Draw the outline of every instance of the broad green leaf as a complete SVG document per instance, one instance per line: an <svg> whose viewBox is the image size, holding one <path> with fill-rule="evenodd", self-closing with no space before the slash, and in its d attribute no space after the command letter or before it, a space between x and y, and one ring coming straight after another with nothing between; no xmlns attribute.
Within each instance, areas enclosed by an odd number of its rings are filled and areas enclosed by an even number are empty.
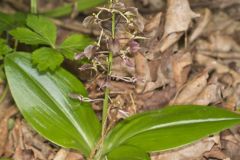
<svg viewBox="0 0 240 160"><path fill-rule="evenodd" d="M170 149L185 145L214 133L218 132L222 130L233 126L240 123L240 115L227 111L223 109L212 107L189 105L191 106L171 106L164 109L145 113L136 115L125 120L118 124L109 134L106 138L104 146L104 153L107 153L113 149L122 145L131 145L136 146L147 152L161 151Z"/></svg>
<svg viewBox="0 0 240 160"><path fill-rule="evenodd" d="M70 93L79 94L86 98L87 94L82 83L71 74L62 68L60 68L54 72L46 72L45 74L41 74L31 65L31 55L27 53L18 52L6 56L4 64L7 78L12 95L19 109L29 124L43 136L53 142L61 146L68 148L73 148L81 151L87 157L90 153L91 149L95 146L100 134L100 124L89 103L81 103L77 100L71 99L69 96Z"/></svg>
<svg viewBox="0 0 240 160"><path fill-rule="evenodd" d="M123 145L119 147L118 147L110 152L107 156L107 159L110 160L150 160L150 158L148 154L142 150L134 146L127 145Z"/></svg>
<svg viewBox="0 0 240 160"><path fill-rule="evenodd" d="M73 34L75 35L72 35L65 39L62 44L61 44L59 48L60 48L61 53L67 58L69 59L73 59L75 54L78 52L83 51L85 47L87 47L90 43L91 45L92 41L89 37L83 35L77 34Z"/></svg>
<svg viewBox="0 0 240 160"><path fill-rule="evenodd" d="M15 29L10 31L9 33L16 39L23 43L34 45L41 44L45 44L49 45L48 44L44 38L38 34L34 32L27 28L23 27L19 27Z"/></svg>
<svg viewBox="0 0 240 160"><path fill-rule="evenodd" d="M52 70L53 71L58 67L59 67L62 62L63 62L64 58L63 56L54 49L45 47L41 47L43 48L38 49L33 52L32 57L33 64L37 65L37 67L39 70L40 71L44 71L48 69Z"/></svg>
<svg viewBox="0 0 240 160"><path fill-rule="evenodd" d="M43 37L48 44L53 47L55 44L57 34L57 30L56 27L53 22L48 19L48 18L40 16L30 15L27 18L27 26L31 28L34 31Z"/></svg>

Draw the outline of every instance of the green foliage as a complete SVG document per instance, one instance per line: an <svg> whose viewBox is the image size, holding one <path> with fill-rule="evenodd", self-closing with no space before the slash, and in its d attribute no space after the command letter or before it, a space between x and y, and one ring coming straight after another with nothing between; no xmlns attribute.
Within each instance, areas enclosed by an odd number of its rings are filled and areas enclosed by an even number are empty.
<svg viewBox="0 0 240 160"><path fill-rule="evenodd" d="M13 50L7 45L6 40L2 39L0 39L0 60L2 61L6 55L12 52ZM2 83L4 81L5 77L4 71L3 64L0 64L0 82Z"/></svg>
<svg viewBox="0 0 240 160"><path fill-rule="evenodd" d="M82 35L76 34L74 34L65 39L61 45L59 47L60 51L65 57L69 59L73 59L76 53L80 51L83 51L85 47L92 43L92 41L89 37Z"/></svg>
<svg viewBox="0 0 240 160"><path fill-rule="evenodd" d="M83 153L85 157L93 156L93 160L101 160L105 159L112 160L150 160L149 153L159 151L167 150L188 144L210 135L211 135L240 123L240 115L229 111L214 107L200 106L193 105L171 106L158 110L137 114L122 121L114 127L105 135L105 123L102 128L97 118L89 103L83 102L70 98L69 94L74 93L87 98L87 93L82 83L75 77L60 66L65 58L73 60L76 53L83 51L86 46L92 43L91 39L85 36L76 34L71 35L67 38L59 45L56 44L57 34L57 28L51 20L42 16L30 15L27 17L25 26L17 25L22 23L24 15L19 22L15 16L7 15L0 12L0 21L3 25L0 26L0 33L7 30L14 29L8 32L17 40L28 45L36 45L37 49L33 51L32 55L24 52L15 52L7 45L5 40L0 39L0 60L4 60L4 66L0 64L0 77L4 76L3 67L4 67L10 89L13 97L19 109L29 124L43 136L53 142L63 147L75 149ZM80 11L90 8L105 2L105 0L78 0L75 4L67 4L49 13L53 16L57 16L70 13L74 5ZM107 87L105 96L102 122L107 119L109 89ZM111 68L112 57L109 53L109 68ZM112 24L114 27L114 17ZM109 73L112 69L108 69Z"/></svg>
<svg viewBox="0 0 240 160"><path fill-rule="evenodd" d="M112 150L108 155L108 159L111 160L150 160L149 154L148 154L139 148L135 146L127 145L123 145L119 147Z"/></svg>
<svg viewBox="0 0 240 160"><path fill-rule="evenodd" d="M44 39L46 43L53 47L55 46L56 39L57 33L57 29L53 22L48 19L44 17L40 16L29 15L27 19L27 26L37 33L38 34Z"/></svg>
<svg viewBox="0 0 240 160"><path fill-rule="evenodd" d="M5 69L9 86L15 101L19 109L25 118L38 132L51 141L63 147L72 148L79 150L87 156L94 147L100 134L100 125L89 103L79 103L79 101L71 99L67 94L74 93L82 95L86 97L87 94L82 83L71 74L62 68L57 69L54 73L47 72L44 74L40 74L36 69L32 67L30 54L17 52L9 55L5 58Z"/></svg>
<svg viewBox="0 0 240 160"><path fill-rule="evenodd" d="M105 3L107 0L78 0L78 2L77 6L79 11L84 11L84 10L92 8L101 4Z"/></svg>
<svg viewBox="0 0 240 160"><path fill-rule="evenodd" d="M37 65L37 67L39 70L40 71L44 71L48 68L53 71L55 70L57 66L61 66L59 65L63 62L64 58L62 55L57 52L58 51L51 48L43 47L39 49L38 49L33 52L32 58L33 64Z"/></svg>
<svg viewBox="0 0 240 160"><path fill-rule="evenodd" d="M40 35L27 28L23 27L19 27L9 32L12 36L14 36L15 39L18 40L23 43L33 45L44 44L48 45L48 42Z"/></svg>
<svg viewBox="0 0 240 160"><path fill-rule="evenodd" d="M41 16L29 15L26 22L27 27L20 27L13 30L9 32L13 37L23 43L31 45L48 45L45 47L43 47L34 51L32 56L33 62L37 67L41 71L45 71L49 69L53 71L60 66L64 59L64 57L68 59L73 60L76 53L83 51L86 46L92 43L92 40L86 36L81 35L79 34L75 34L65 39L63 43L59 46L56 45L57 30L55 24L47 18Z"/></svg>
<svg viewBox="0 0 240 160"><path fill-rule="evenodd" d="M188 144L214 133L218 132L227 128L240 123L240 115L219 108L202 106L190 105L186 105L184 106L171 106L160 110L148 112L141 114L136 115L124 120L111 130L105 140L103 154L112 153L110 152L115 148L127 145L135 146L146 152L151 152L167 150ZM127 154L128 152L124 153Z"/></svg>
<svg viewBox="0 0 240 160"><path fill-rule="evenodd" d="M21 42L28 44L35 44L33 45L40 44L44 44L49 45L53 47L55 46L56 36L56 26L48 19L44 17L39 16L29 15L27 18L26 25L27 23L27 27L23 27L15 29L9 32L14 37Z"/></svg>
<svg viewBox="0 0 240 160"><path fill-rule="evenodd" d="M76 149L82 152L85 156L89 156L100 138L100 125L93 111L88 103L82 103L69 97L69 93L76 93L86 97L87 95L83 85L74 77L62 68L57 69L55 72L47 72L41 75L36 69L32 67L30 54L24 53L14 53L5 57L5 69L10 88L15 101L21 112L29 123L41 134L48 139L61 146ZM183 106L170 106L160 110L152 111L136 115L126 119L115 126L107 135L97 155L100 155L101 158L107 156L109 160L116 160L125 159L129 160L140 159L149 159L148 153L151 152L167 150L188 144L207 136L240 123L240 115L219 108L202 106L188 105ZM47 51L48 48L41 48Z"/></svg>
<svg viewBox="0 0 240 160"><path fill-rule="evenodd" d="M9 31L7 30L13 29L18 26L23 26L25 22L26 17L25 14L21 13L9 14L7 14L0 12L0 34L4 31Z"/></svg>
<svg viewBox="0 0 240 160"><path fill-rule="evenodd" d="M79 12L80 11L86 11L84 10L90 9L97 6L102 4L108 1L106 0L77 0L76 3L67 3L62 6L56 8L52 10L48 11L44 13L42 13L43 15L51 17L59 17L68 15L72 13L72 9L74 8L73 5L76 5Z"/></svg>
<svg viewBox="0 0 240 160"><path fill-rule="evenodd" d="M0 60L3 60L3 57L9 53L12 52L12 49L7 45L6 40L2 39L0 39Z"/></svg>

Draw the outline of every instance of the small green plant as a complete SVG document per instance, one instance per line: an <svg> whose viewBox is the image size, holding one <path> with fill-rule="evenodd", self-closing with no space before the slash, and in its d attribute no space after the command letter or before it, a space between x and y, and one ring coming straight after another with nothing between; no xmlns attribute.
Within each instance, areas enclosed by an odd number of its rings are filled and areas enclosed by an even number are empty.
<svg viewBox="0 0 240 160"><path fill-rule="evenodd" d="M105 95L103 105L102 121L100 122L93 110L90 103L84 101L80 102L77 99L71 98L70 94L82 95L83 99L88 97L83 84L75 77L60 66L64 58L73 60L77 53L81 52L87 45L92 44L92 40L85 36L75 34L70 36L59 45L56 44L57 32L56 26L48 19L42 16L28 15L26 19L26 26L14 27L9 32L17 41L31 46L33 50L32 55L31 53L15 51L8 46L6 40L0 39L0 59L4 61L4 65L0 67L5 69L7 80L13 97L19 109L29 124L45 138L60 146L75 149L79 151L89 160L150 160L149 153L167 150L191 143L209 135L213 134L240 123L240 115L220 108L214 107L192 105L170 106L160 110L156 110L134 115L122 121L114 126L110 129L107 128L107 120L109 109L108 104L109 88L105 88ZM108 42L108 53L103 55L106 59L106 79L110 79L113 57L117 52L118 46L117 19L125 19L124 23L125 31L129 31L131 41L142 37L137 36L138 30L141 30L140 26L136 27L136 10L125 9L122 5L114 5L111 1L109 8L101 8L99 13L92 16L87 20L94 20L100 27L102 33L96 46L99 50L101 47L101 42L103 34ZM109 16L105 21L99 18L102 12L107 12ZM32 13L36 12L36 1L32 1ZM119 56L125 57L127 55L124 49ZM104 24L110 22L111 27L103 28ZM4 80L4 75L0 77Z"/></svg>
<svg viewBox="0 0 240 160"><path fill-rule="evenodd" d="M92 42L91 39L83 35L74 34L70 36L66 39L58 47L56 44L57 31L56 27L50 20L46 18L41 16L29 15L27 18L26 23L27 27L19 27L9 32L15 39L23 43L31 45L46 45L39 48L34 51L32 56L33 64L37 65L37 68L41 71L45 71L49 69L53 71L64 61L64 57L68 59L73 60L76 53L81 51L88 45Z"/></svg>
<svg viewBox="0 0 240 160"><path fill-rule="evenodd" d="M128 118L119 123L105 135L101 136L101 126L89 103L85 102L80 103L79 101L69 97L69 93L74 93L87 97L87 94L81 82L68 72L61 67L53 73L48 72L44 74L40 74L36 69L32 67L31 59L31 55L27 53L19 53L17 52L6 57L5 62L5 68L8 81L12 94L17 105L27 121L43 136L53 142L61 146L78 150L87 158L97 160L103 159L114 160L126 159L129 160L140 159L145 160L150 159L148 153L153 152L166 150L185 145L240 123L240 115L219 108L203 106L186 105L178 106L169 106L164 109L142 113Z"/></svg>

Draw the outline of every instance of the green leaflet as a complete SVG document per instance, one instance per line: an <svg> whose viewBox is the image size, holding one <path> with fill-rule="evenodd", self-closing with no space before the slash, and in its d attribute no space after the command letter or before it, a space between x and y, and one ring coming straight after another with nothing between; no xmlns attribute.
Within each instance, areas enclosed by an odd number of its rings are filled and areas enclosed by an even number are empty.
<svg viewBox="0 0 240 160"><path fill-rule="evenodd" d="M113 128L108 135L105 140L104 147L104 154L110 153L113 149L123 145L129 145L136 146L140 148L146 152L152 152L166 150L174 148L185 145L200 139L209 135L215 133L232 126L240 123L240 115L219 108L202 106L190 105L186 106L171 106L161 110L154 111L148 112L141 114L136 115L127 119L123 121Z"/></svg>
<svg viewBox="0 0 240 160"><path fill-rule="evenodd" d="M40 74L36 69L32 67L31 60L31 55L27 53L18 52L10 55L5 58L5 70L10 89L14 99L18 107L28 123L42 135L51 141L61 146L68 148L73 148L81 151L87 157L90 153L91 149L95 146L100 134L100 124L89 103L81 103L68 97L70 93L80 94L87 97L87 94L82 83L71 74L62 68L57 69L54 73L47 72L44 74Z"/></svg>
<svg viewBox="0 0 240 160"><path fill-rule="evenodd" d="M21 42L28 44L36 45L39 44L44 44L49 45L54 48L56 39L57 31L56 26L47 18L41 16L29 15L28 14L27 21L27 25L29 28L24 27L20 27L13 30L9 32L14 37Z"/></svg>
<svg viewBox="0 0 240 160"><path fill-rule="evenodd" d="M57 52L58 51L51 48L43 47L39 49L38 49L33 52L32 57L33 64L37 65L37 67L39 70L40 71L44 71L48 69L48 68L52 71L53 71L58 67L59 67L62 62L63 62L64 58L62 55Z"/></svg>
<svg viewBox="0 0 240 160"><path fill-rule="evenodd" d="M53 47L55 44L57 33L57 29L54 23L47 18L46 17L30 15L27 18L27 26L29 27L37 33L42 36L49 45Z"/></svg>
<svg viewBox="0 0 240 160"><path fill-rule="evenodd" d="M79 52L83 51L85 47L94 42L88 37L84 35L78 34L74 34L70 36L65 39L59 47L60 52L68 59L69 59L73 60L76 53L77 54Z"/></svg>
<svg viewBox="0 0 240 160"><path fill-rule="evenodd" d="M19 27L15 29L10 31L9 33L16 39L23 43L29 44L33 45L44 44L48 45L48 43L43 37L29 29L24 27Z"/></svg>

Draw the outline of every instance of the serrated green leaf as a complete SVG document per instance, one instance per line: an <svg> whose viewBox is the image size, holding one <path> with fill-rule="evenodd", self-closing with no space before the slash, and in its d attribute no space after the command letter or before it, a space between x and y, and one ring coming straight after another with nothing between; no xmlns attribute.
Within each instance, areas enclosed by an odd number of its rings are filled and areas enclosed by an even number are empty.
<svg viewBox="0 0 240 160"><path fill-rule="evenodd" d="M150 160L150 156L145 152L139 148L138 148L135 146L125 145L123 145L113 150L108 154L107 159L110 160Z"/></svg>
<svg viewBox="0 0 240 160"><path fill-rule="evenodd" d="M233 126L240 123L240 115L219 108L202 106L190 105L185 106L171 106L164 109L145 113L136 115L123 121L116 126L108 135L105 142L104 147L104 152L106 153L119 146L124 145L122 144L136 146L147 152L150 152L166 150L174 148L188 144L214 133L218 132L222 130Z"/></svg>
<svg viewBox="0 0 240 160"><path fill-rule="evenodd" d="M33 64L37 65L37 67L39 70L40 71L44 71L48 69L52 70L53 71L58 67L59 67L62 62L63 62L64 58L63 56L54 49L45 47L41 47L43 48L38 49L33 52L32 57Z"/></svg>
<svg viewBox="0 0 240 160"><path fill-rule="evenodd" d="M12 52L12 48L11 48L6 44L6 40L2 39L0 39L0 60L3 59L4 56L11 52Z"/></svg>
<svg viewBox="0 0 240 160"><path fill-rule="evenodd" d="M48 18L40 16L30 15L27 18L27 26L31 28L34 31L44 38L46 43L53 47L55 46L56 37L57 35L57 31L56 27L53 23L53 22L48 19Z"/></svg>
<svg viewBox="0 0 240 160"><path fill-rule="evenodd" d="M87 95L86 90L81 82L71 74L62 68L61 67L54 72L46 72L45 74L41 74L32 66L31 59L31 55L27 53L18 53L8 55L5 59L5 70L9 86L14 99L19 109L29 124L43 136L53 142L61 146L68 148L73 148L81 151L86 156L88 156L99 138L100 132L100 125L98 120L89 103L81 103L77 100L71 99L68 94L73 93L86 97Z"/></svg>
<svg viewBox="0 0 240 160"><path fill-rule="evenodd" d="M34 45L43 44L47 44L48 46L48 42L46 42L46 41L43 37L27 28L23 27L19 27L19 28L12 30L9 32L13 37L23 43Z"/></svg>
<svg viewBox="0 0 240 160"><path fill-rule="evenodd" d="M83 51L85 47L86 47L92 43L94 42L88 37L84 35L76 34L74 34L66 38L60 46L60 51L65 57L69 59L73 59L75 54L78 52Z"/></svg>

